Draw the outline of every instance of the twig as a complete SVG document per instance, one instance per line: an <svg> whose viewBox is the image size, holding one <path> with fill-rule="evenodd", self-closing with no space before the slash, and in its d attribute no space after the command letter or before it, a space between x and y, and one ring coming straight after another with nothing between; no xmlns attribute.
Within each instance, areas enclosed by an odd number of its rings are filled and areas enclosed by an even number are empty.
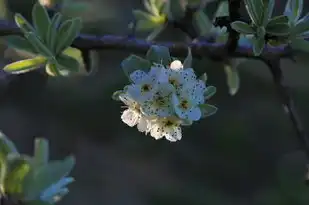
<svg viewBox="0 0 309 205"><path fill-rule="evenodd" d="M225 44L221 43L214 43L203 41L188 43L155 42L144 41L143 39L129 38L126 36L106 35L100 36L94 35L80 34L74 41L72 46L81 50L125 50L136 53L145 54L149 48L153 45L160 45L168 47L173 55L181 57L185 57L187 54L187 50L189 46L192 50L192 54L197 56L202 55L217 58L215 57L220 57L225 49ZM291 54L291 50L286 47L276 47L266 46L263 53L258 57L254 56L253 52L250 46L238 46L234 52L229 54L231 58L232 57L240 57L245 58L258 59L264 56L276 56L282 58L288 58ZM4 20L0 20L0 36L17 35L22 35L22 34L18 27L13 23ZM175 26L185 32L191 36L197 36L196 32L189 31L188 28L184 27L184 24L174 23L174 27ZM191 28L193 27L191 22Z"/></svg>
<svg viewBox="0 0 309 205"><path fill-rule="evenodd" d="M309 139L303 126L303 124L299 116L295 107L294 102L290 94L289 89L284 83L284 77L282 71L280 67L280 59L265 59L264 61L268 66L273 77L273 80L276 86L277 91L280 97L286 113L289 117L296 131L299 142L301 147L305 152L307 160L307 172L305 176L306 182L308 185L309 181L309 172L308 168L309 162Z"/></svg>

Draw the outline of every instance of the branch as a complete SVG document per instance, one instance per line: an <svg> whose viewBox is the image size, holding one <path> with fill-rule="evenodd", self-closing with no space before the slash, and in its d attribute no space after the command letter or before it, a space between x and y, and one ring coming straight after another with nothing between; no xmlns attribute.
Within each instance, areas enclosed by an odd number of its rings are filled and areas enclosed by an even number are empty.
<svg viewBox="0 0 309 205"><path fill-rule="evenodd" d="M295 107L294 102L290 94L289 89L285 84L284 86L284 77L282 71L280 67L280 59L266 59L264 62L267 64L273 77L273 80L276 86L277 91L280 97L286 113L289 117L296 131L299 142L301 147L305 152L307 160L307 165L306 182L308 185L309 181L309 139L303 126L303 124L299 116Z"/></svg>
<svg viewBox="0 0 309 205"><path fill-rule="evenodd" d="M142 39L138 39L124 36L108 35L99 36L97 35L80 34L74 41L72 46L83 51L88 50L126 50L135 53L145 54L152 45L159 45L168 47L173 55L181 57L185 57L187 55L188 47L190 47L193 55L200 56L208 56L215 59L221 57L225 50L225 44L221 43L212 43L205 40L197 42L187 43L154 42L150 42ZM272 56L283 58L288 58L292 54L291 50L286 47L276 47L266 46L263 53L259 57L254 56L251 46L238 46L234 52L229 54L230 57L236 57L256 59L260 59L261 57ZM0 36L15 35L23 35L19 29L14 23L4 20L0 20ZM180 23L174 22L174 26L185 32L191 37L195 36L198 37L197 32L192 31L192 20L190 21L186 20L187 24L190 23L190 27L184 26L184 23ZM191 28L189 31L188 28Z"/></svg>

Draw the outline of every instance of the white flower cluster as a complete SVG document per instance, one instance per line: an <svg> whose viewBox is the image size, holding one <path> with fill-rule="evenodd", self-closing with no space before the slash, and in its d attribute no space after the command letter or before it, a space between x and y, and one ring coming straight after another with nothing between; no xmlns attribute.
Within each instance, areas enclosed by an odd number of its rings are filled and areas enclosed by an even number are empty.
<svg viewBox="0 0 309 205"><path fill-rule="evenodd" d="M148 134L149 132L151 136L156 139L160 139L164 137L168 140L174 142L182 138L182 133L181 126L191 125L195 121L201 120L202 115L202 111L200 107L205 101L205 96L204 96L206 89L205 81L197 78L192 68L184 68L182 62L178 60L175 60L168 66L160 64L153 64L148 72L137 70L131 73L129 77L133 83L125 87L124 90L119 92L117 96L119 100L123 102L126 106L126 109L122 114L121 118L124 123L131 127L136 126L139 131Z"/></svg>

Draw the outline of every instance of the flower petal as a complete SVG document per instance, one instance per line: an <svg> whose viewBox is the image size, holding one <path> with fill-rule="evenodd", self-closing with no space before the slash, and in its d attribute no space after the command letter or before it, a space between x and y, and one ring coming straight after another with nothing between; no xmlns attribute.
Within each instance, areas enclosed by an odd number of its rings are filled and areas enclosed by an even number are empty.
<svg viewBox="0 0 309 205"><path fill-rule="evenodd" d="M181 127L179 126L174 126L172 127L167 127L169 128L165 127L164 130L164 135L166 139L172 142L176 142L177 140L181 140L182 136L182 134Z"/></svg>
<svg viewBox="0 0 309 205"><path fill-rule="evenodd" d="M130 109L125 110L122 115L121 118L124 123L131 127L135 126L138 122L140 118L140 113L139 113L135 110L128 108Z"/></svg>
<svg viewBox="0 0 309 205"><path fill-rule="evenodd" d="M141 132L146 132L147 134L149 126L149 125L148 121L145 117L141 117L138 123L137 124L137 129Z"/></svg>
<svg viewBox="0 0 309 205"><path fill-rule="evenodd" d="M183 69L183 65L181 61L177 60L175 60L170 64L170 68L173 70L177 70L178 71Z"/></svg>
<svg viewBox="0 0 309 205"><path fill-rule="evenodd" d="M155 124L152 124L150 131L150 135L157 140L162 138L163 136L163 129L161 125L157 123L153 123Z"/></svg>
<svg viewBox="0 0 309 205"><path fill-rule="evenodd" d="M144 71L138 70L134 71L134 72L130 74L130 78L135 84L139 84L140 83L144 80L147 75Z"/></svg>
<svg viewBox="0 0 309 205"><path fill-rule="evenodd" d="M187 119L194 121L196 121L200 120L200 119L202 115L201 111L199 107L194 107L190 109L187 113Z"/></svg>

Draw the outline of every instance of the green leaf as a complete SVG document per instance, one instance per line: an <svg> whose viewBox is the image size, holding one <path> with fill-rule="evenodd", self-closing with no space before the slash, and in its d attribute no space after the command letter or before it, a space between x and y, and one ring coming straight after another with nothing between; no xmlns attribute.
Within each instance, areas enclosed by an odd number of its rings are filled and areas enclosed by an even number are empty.
<svg viewBox="0 0 309 205"><path fill-rule="evenodd" d="M244 0L246 9L249 16L253 23L254 24L257 26L261 26L263 22L262 21L264 10L263 4L262 0Z"/></svg>
<svg viewBox="0 0 309 205"><path fill-rule="evenodd" d="M39 54L51 59L55 57L54 56L52 52L52 51L48 50L50 49L46 47L36 35L36 34L31 32L26 34L25 33L25 37L28 39L32 46L36 49L37 53L39 53Z"/></svg>
<svg viewBox="0 0 309 205"><path fill-rule="evenodd" d="M224 65L224 69L227 79L227 83L229 90L230 95L234 95L238 92L240 84L240 80L237 69L232 65L226 64Z"/></svg>
<svg viewBox="0 0 309 205"><path fill-rule="evenodd" d="M210 99L214 94L215 96L216 91L216 87L212 86L207 86L206 89L205 94L204 92L205 100L206 100Z"/></svg>
<svg viewBox="0 0 309 205"><path fill-rule="evenodd" d="M168 2L167 0L168 8L168 18L171 20L179 20L185 16L185 9L182 4L182 1L178 0L169 0Z"/></svg>
<svg viewBox="0 0 309 205"><path fill-rule="evenodd" d="M74 40L78 35L82 27L82 23L81 18L77 18L69 20L68 20L61 24L61 25L58 32L57 37L55 52L57 54L61 53L61 52L72 44Z"/></svg>
<svg viewBox="0 0 309 205"><path fill-rule="evenodd" d="M260 53L262 53L265 46L265 41L264 36L262 37L255 38L251 39L253 40L253 52L255 56L258 56L262 54Z"/></svg>
<svg viewBox="0 0 309 205"><path fill-rule="evenodd" d="M31 24L20 14L18 13L16 13L14 17L15 21L15 22L20 29L24 32L24 34L29 32L33 32L34 33L35 31Z"/></svg>
<svg viewBox="0 0 309 205"><path fill-rule="evenodd" d="M224 1L220 2L220 3L214 16L214 17L229 16L229 10L228 1Z"/></svg>
<svg viewBox="0 0 309 205"><path fill-rule="evenodd" d="M271 19L268 23L266 27L270 27L277 24L288 24L288 17L283 15L279 15L281 16L277 16Z"/></svg>
<svg viewBox="0 0 309 205"><path fill-rule="evenodd" d="M264 11L262 23L263 26L266 26L271 18L273 13L275 2L275 0L264 0Z"/></svg>
<svg viewBox="0 0 309 205"><path fill-rule="evenodd" d="M291 22L295 22L300 18L303 8L303 0L288 0L286 4L285 11L284 10L284 15L288 16Z"/></svg>
<svg viewBox="0 0 309 205"><path fill-rule="evenodd" d="M35 49L33 47L29 42L28 40L20 36L14 35L9 35L11 36L6 36L5 39L8 46L13 48L16 49L24 51L30 53L35 54L37 53Z"/></svg>
<svg viewBox="0 0 309 205"><path fill-rule="evenodd" d="M119 96L125 92L123 90L119 90L119 91L114 92L112 96L112 99L116 101L120 101Z"/></svg>
<svg viewBox="0 0 309 205"><path fill-rule="evenodd" d="M152 46L151 46L149 50L148 50L146 55L146 59L153 63L159 63L165 65L170 65L171 61L171 58L170 53L168 48L163 46L154 45Z"/></svg>
<svg viewBox="0 0 309 205"><path fill-rule="evenodd" d="M80 63L76 58L63 54L61 54L61 55L57 57L57 61L60 67L64 67L62 68L69 70L71 72L77 72L79 71Z"/></svg>
<svg viewBox="0 0 309 205"><path fill-rule="evenodd" d="M292 39L291 43L291 47L295 50L299 50L305 52L309 52L309 42L307 40L301 39Z"/></svg>
<svg viewBox="0 0 309 205"><path fill-rule="evenodd" d="M267 25L266 29L266 33L276 36L287 36L290 32L290 26L288 24L284 23L276 23L278 24L274 24L271 26Z"/></svg>
<svg viewBox="0 0 309 205"><path fill-rule="evenodd" d="M133 10L133 12L132 12L136 20L150 20L151 22L152 18L152 15L146 12L139 10Z"/></svg>
<svg viewBox="0 0 309 205"><path fill-rule="evenodd" d="M7 162L5 154L0 152L0 189L1 193L5 193L5 189L4 185L5 179L7 172Z"/></svg>
<svg viewBox="0 0 309 205"><path fill-rule="evenodd" d="M231 27L239 33L244 34L254 34L255 32L253 28L248 24L244 22L238 21L233 22L231 23Z"/></svg>
<svg viewBox="0 0 309 205"><path fill-rule="evenodd" d="M48 35L47 36L48 30L49 26L50 28L51 22L51 21L48 14L46 9L41 4L37 2L34 6L32 12L32 18L34 26L38 35L42 42L47 43L47 39Z"/></svg>
<svg viewBox="0 0 309 205"><path fill-rule="evenodd" d="M203 104L199 105L200 110L201 108L202 116L203 118L208 117L215 114L217 112L218 108L216 106L208 104Z"/></svg>
<svg viewBox="0 0 309 205"><path fill-rule="evenodd" d="M187 56L184 61L183 64L184 69L188 68L192 68L192 63L193 59L191 49L192 48L188 47L188 52Z"/></svg>
<svg viewBox="0 0 309 205"><path fill-rule="evenodd" d="M293 27L291 32L292 32L293 35L301 35L301 34L309 31L309 21L303 21L297 24Z"/></svg>
<svg viewBox="0 0 309 205"><path fill-rule="evenodd" d="M52 62L48 62L45 67L46 73L50 76L55 77L57 76L61 76L61 73L59 72L58 65L56 63Z"/></svg>
<svg viewBox="0 0 309 205"><path fill-rule="evenodd" d="M18 61L7 65L2 69L5 71L14 74L19 74L24 73L37 69L47 63L47 59L46 58L41 56L38 56L31 59L29 59Z"/></svg>
<svg viewBox="0 0 309 205"><path fill-rule="evenodd" d="M23 183L24 187L25 200L32 200L37 198L43 190L47 189L48 187L57 182L62 178L67 176L71 171L73 168L75 164L75 159L73 156L69 156L64 159L65 160L59 161L54 161L44 165L31 170L29 174L26 177Z"/></svg>
<svg viewBox="0 0 309 205"><path fill-rule="evenodd" d="M262 38L263 37L264 39L266 32L265 27L263 26L259 27L258 27L256 31L256 34L258 38Z"/></svg>
<svg viewBox="0 0 309 205"><path fill-rule="evenodd" d="M48 29L46 41L49 48L54 52L55 52L56 41L57 37L57 33L58 29L57 29L60 24L63 17L61 13L56 13L53 17L49 26Z"/></svg>
<svg viewBox="0 0 309 205"><path fill-rule="evenodd" d="M194 24L197 28L199 30L199 34L200 36L204 36L210 32L212 25L212 23L208 17L203 10L200 10L194 13Z"/></svg>
<svg viewBox="0 0 309 205"><path fill-rule="evenodd" d="M134 55L130 55L130 56L123 60L121 64L121 66L123 70L127 77L129 77L131 73L137 70L149 71L151 66L151 63L148 61L138 56Z"/></svg>
<svg viewBox="0 0 309 205"><path fill-rule="evenodd" d="M149 20L140 20L136 22L136 30L141 31L148 31L158 28L160 26L162 26L162 24L159 24ZM133 23L129 24L129 29L132 29L133 27Z"/></svg>
<svg viewBox="0 0 309 205"><path fill-rule="evenodd" d="M199 80L201 80L206 83L208 78L207 73L203 73L199 78Z"/></svg>
<svg viewBox="0 0 309 205"><path fill-rule="evenodd" d="M1 132L0 133L0 153L3 153L5 157L6 156L10 153L13 153L18 154L18 151L16 147L12 141L6 136Z"/></svg>
<svg viewBox="0 0 309 205"><path fill-rule="evenodd" d="M49 144L47 140L42 138L36 138L35 140L35 144L34 149L35 147L34 155L34 159L35 157L36 164L47 164L47 163L49 159Z"/></svg>
<svg viewBox="0 0 309 205"><path fill-rule="evenodd" d="M21 157L15 157L9 164L9 169L10 169L5 178L4 186L5 186L6 193L12 195L18 195L22 194L24 190L23 189L22 183L26 176L29 172L31 168L29 162L25 159Z"/></svg>
<svg viewBox="0 0 309 205"><path fill-rule="evenodd" d="M166 28L166 24L159 26L154 29L147 37L146 40L148 41L152 41Z"/></svg>

